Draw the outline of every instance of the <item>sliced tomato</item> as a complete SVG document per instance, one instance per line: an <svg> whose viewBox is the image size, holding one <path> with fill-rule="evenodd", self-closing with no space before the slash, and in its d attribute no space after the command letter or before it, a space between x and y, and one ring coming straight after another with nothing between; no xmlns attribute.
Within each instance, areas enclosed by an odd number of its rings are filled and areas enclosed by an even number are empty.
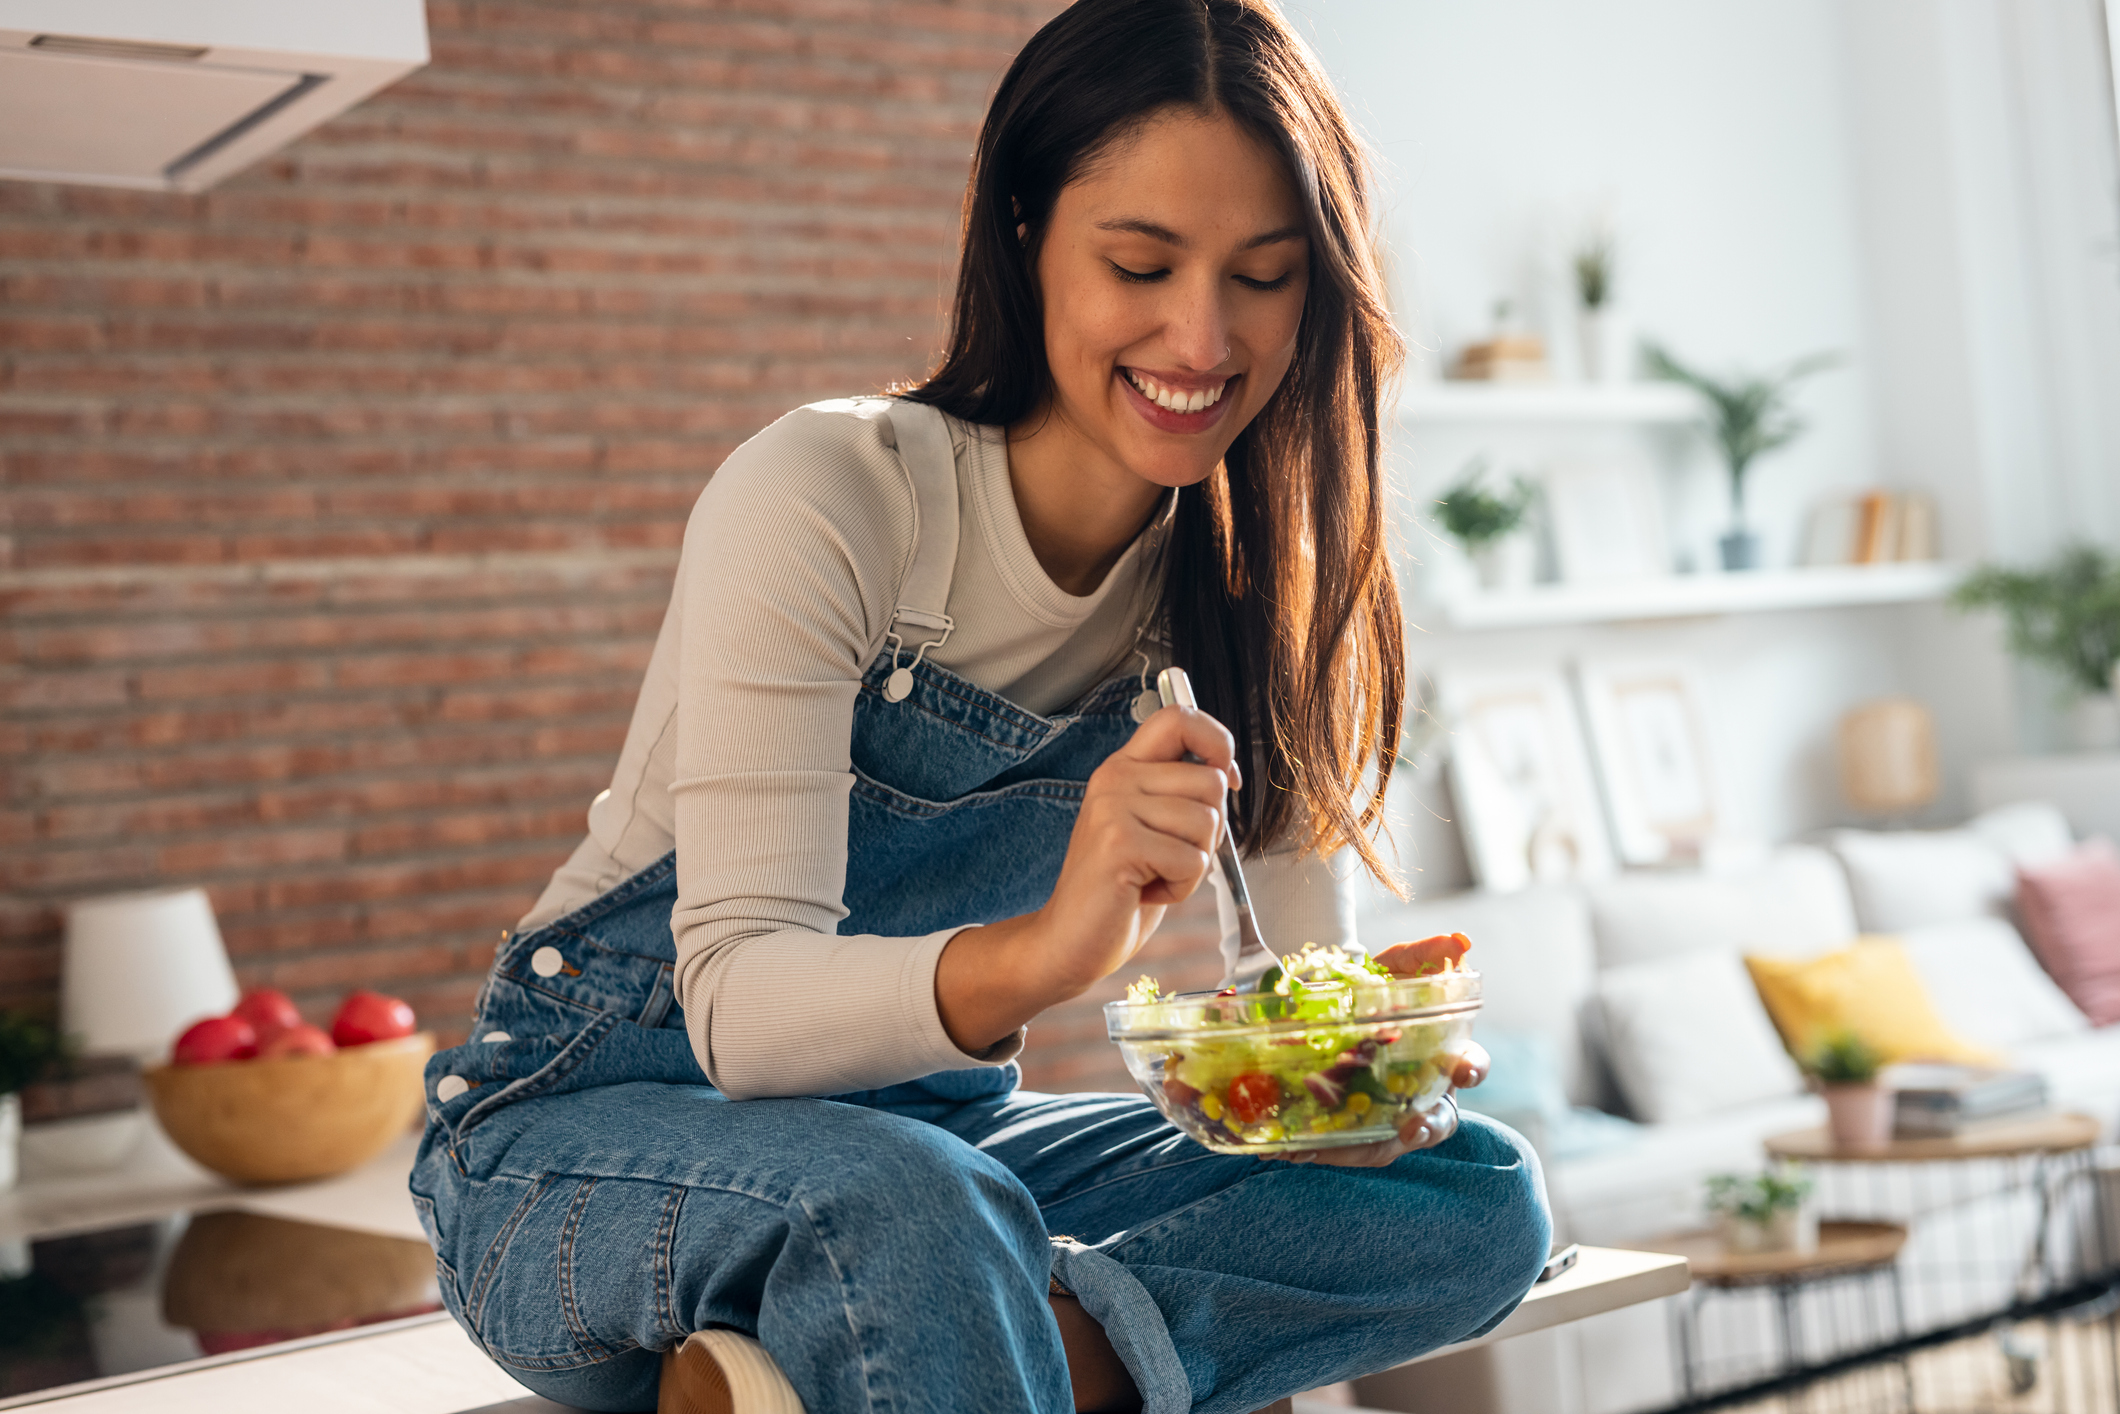
<svg viewBox="0 0 2120 1414"><path fill-rule="evenodd" d="M1278 1112L1281 1101L1280 1085L1272 1076L1262 1072L1243 1072L1233 1078L1229 1086L1227 1106L1230 1112L1241 1124L1252 1124L1271 1117Z"/></svg>

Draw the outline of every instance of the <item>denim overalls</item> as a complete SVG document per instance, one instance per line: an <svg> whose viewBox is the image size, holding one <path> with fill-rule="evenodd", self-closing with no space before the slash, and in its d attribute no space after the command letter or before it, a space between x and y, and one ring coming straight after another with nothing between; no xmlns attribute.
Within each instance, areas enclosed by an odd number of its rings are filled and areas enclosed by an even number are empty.
<svg viewBox="0 0 2120 1414"><path fill-rule="evenodd" d="M1451 1141L1378 1170L1305 1166L1212 1154L1175 1131L1141 1095L1038 1095L1018 1090L1016 1066L965 1068L858 1095L730 1102L705 1081L673 996L675 853L566 916L503 943L481 996L470 1042L436 1056L427 1068L428 1123L411 1184L450 1313L493 1358L538 1394L595 1410L653 1409L660 1352L699 1328L726 1326L757 1336L815 1414L1067 1414L1074 1405L1047 1284L1057 1279L1102 1323L1153 1414L1243 1414L1288 1394L1383 1368L1489 1328L1513 1308L1545 1260L1549 1231L1531 1152L1509 1131L1469 1113ZM852 797L841 935L910 936L1027 913L1044 904L1057 877L1088 774L1132 733L1133 677L1106 681L1066 715L1040 718L892 641L865 672L851 727ZM945 423L932 409L900 403L889 412L924 514L897 628L934 634L954 560L956 490ZM787 1036L789 1048L830 1043L830 1037Z"/></svg>

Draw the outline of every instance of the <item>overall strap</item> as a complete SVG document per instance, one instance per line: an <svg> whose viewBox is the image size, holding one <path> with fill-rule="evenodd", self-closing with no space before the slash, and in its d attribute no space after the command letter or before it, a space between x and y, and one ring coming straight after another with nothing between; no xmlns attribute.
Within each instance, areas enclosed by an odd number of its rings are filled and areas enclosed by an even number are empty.
<svg viewBox="0 0 2120 1414"><path fill-rule="evenodd" d="M894 670L884 686L884 696L891 702L901 701L912 691L912 670L928 650L944 643L955 626L946 609L959 540L958 484L951 429L940 410L926 404L895 399L888 408L897 448L913 494L915 515L913 552L908 572L901 586L886 639L892 649ZM898 657L909 631L925 634L910 664L901 663Z"/></svg>

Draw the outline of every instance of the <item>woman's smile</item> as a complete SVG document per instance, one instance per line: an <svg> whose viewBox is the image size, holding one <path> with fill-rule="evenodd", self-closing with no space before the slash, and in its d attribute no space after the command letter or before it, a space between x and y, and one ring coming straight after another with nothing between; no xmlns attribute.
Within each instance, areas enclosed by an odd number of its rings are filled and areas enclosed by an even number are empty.
<svg viewBox="0 0 2120 1414"><path fill-rule="evenodd" d="M1157 431L1189 435L1214 428L1238 401L1226 396L1241 379L1241 374L1205 379L1170 373L1155 373L1123 366L1116 370L1116 379L1134 410Z"/></svg>

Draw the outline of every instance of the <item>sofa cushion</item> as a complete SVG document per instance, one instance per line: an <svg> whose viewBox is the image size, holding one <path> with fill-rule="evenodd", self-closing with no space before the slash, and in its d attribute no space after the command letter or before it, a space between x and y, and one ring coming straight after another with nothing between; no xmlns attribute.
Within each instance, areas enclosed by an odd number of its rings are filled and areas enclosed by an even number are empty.
<svg viewBox="0 0 2120 1414"><path fill-rule="evenodd" d="M2025 1043L2081 1033L2089 1028L2090 1022L2041 967L2014 928L1998 918L1977 918L1907 930L1899 937L1937 1012L1950 1031L1976 1045L2008 1053Z"/></svg>
<svg viewBox="0 0 2120 1414"><path fill-rule="evenodd" d="M1825 1122L1825 1104L1814 1095L1791 1095L1713 1114L1691 1123L1640 1127L1631 1141L1590 1156L1550 1163L1546 1171L1558 1228L1568 1240L1619 1246L1702 1223L1705 1179L1717 1173L1754 1173L1764 1166L1763 1141L1772 1136L1811 1128Z"/></svg>
<svg viewBox="0 0 2120 1414"><path fill-rule="evenodd" d="M1633 876L1602 883L1588 890L1589 910L1602 967L1625 966L1706 948L1767 954L1805 954L1844 944L1858 932L1843 872L1830 856L1814 847L1794 846L1777 850L1758 868L1728 875L1690 872Z"/></svg>
<svg viewBox="0 0 2120 1414"><path fill-rule="evenodd" d="M1748 956L1744 962L1769 1016L1790 1053L1807 1059L1820 1047L1842 1033L1858 1038L1885 1063L1912 1060L1945 1061L1976 1065L2000 1065L2003 1057L1957 1037L1937 1014L1907 952L1896 939L1863 939L1850 947L1800 959Z"/></svg>
<svg viewBox="0 0 2120 1414"><path fill-rule="evenodd" d="M1603 1044L1623 1098L1635 1118L1653 1124L1684 1122L1756 1102L1791 1095L1803 1089L1801 1076L1779 1040L1739 958L1732 952L1705 950L1648 963L1606 970L1598 980L1597 1005Z"/></svg>
<svg viewBox="0 0 2120 1414"><path fill-rule="evenodd" d="M1480 1024L1497 1032L1541 1035L1550 1039L1559 1084L1574 1104L1610 1103L1612 1098L1582 1036L1579 1016L1594 987L1594 955L1587 912L1580 894L1570 889L1534 889L1507 894L1469 892L1413 904L1390 901L1371 905L1358 919L1358 935L1372 952L1399 941L1461 931L1473 941L1467 961L1483 976L1483 1001Z"/></svg>
<svg viewBox="0 0 2120 1414"><path fill-rule="evenodd" d="M2109 841L2098 837L2052 862L2019 870L2017 904L2028 938L2049 972L2093 1022L2103 1026L2120 1020L2120 854Z"/></svg>
<svg viewBox="0 0 2120 1414"><path fill-rule="evenodd" d="M2049 1103L2056 1109L2087 1114L2098 1121L2103 1139L2110 1143L2120 1125L2120 1026L2112 1026L2020 1045L2011 1058L2017 1066L2040 1074L2047 1082Z"/></svg>
<svg viewBox="0 0 2120 1414"><path fill-rule="evenodd" d="M2056 805L2044 801L2010 804L1986 811L1968 822L1966 828L2008 858L2017 868L2033 867L2059 860L2072 852L2076 844L2067 817Z"/></svg>
<svg viewBox="0 0 2120 1414"><path fill-rule="evenodd" d="M1828 842L1846 870L1857 918L1865 934L1896 934L1908 929L1984 916L2005 917L2016 879L2008 856L1971 829L1961 830L1881 832L1838 830L1830 833Z"/></svg>

